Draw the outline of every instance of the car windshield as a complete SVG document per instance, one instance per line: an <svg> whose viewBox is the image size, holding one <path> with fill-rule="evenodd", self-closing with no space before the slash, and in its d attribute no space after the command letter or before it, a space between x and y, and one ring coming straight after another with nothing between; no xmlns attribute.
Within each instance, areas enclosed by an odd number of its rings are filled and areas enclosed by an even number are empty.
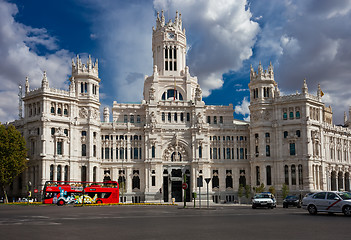
<svg viewBox="0 0 351 240"><path fill-rule="evenodd" d="M347 200L351 199L351 193L349 192L345 192L341 193L338 193L338 194L343 200Z"/></svg>
<svg viewBox="0 0 351 240"><path fill-rule="evenodd" d="M256 199L261 198L269 198L271 197L267 194L258 194L257 195L256 194L254 198Z"/></svg>
<svg viewBox="0 0 351 240"><path fill-rule="evenodd" d="M295 196L287 196L286 199L299 199Z"/></svg>

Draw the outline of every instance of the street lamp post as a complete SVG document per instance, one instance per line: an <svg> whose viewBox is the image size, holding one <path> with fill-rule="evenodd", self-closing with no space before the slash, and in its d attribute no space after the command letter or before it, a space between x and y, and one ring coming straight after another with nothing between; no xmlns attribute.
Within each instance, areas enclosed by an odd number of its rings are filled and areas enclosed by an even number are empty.
<svg viewBox="0 0 351 240"><path fill-rule="evenodd" d="M27 194L27 204L29 204L29 199L31 195L31 188L32 184L31 181L28 181L27 190L28 191Z"/></svg>

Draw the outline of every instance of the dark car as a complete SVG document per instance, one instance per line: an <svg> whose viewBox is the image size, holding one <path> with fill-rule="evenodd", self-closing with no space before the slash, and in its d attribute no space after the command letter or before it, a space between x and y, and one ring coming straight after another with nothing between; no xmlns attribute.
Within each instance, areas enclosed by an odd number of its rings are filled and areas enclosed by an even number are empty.
<svg viewBox="0 0 351 240"><path fill-rule="evenodd" d="M296 207L301 208L301 201L299 197L297 196L287 196L283 201L283 208L289 208L287 207L292 206Z"/></svg>

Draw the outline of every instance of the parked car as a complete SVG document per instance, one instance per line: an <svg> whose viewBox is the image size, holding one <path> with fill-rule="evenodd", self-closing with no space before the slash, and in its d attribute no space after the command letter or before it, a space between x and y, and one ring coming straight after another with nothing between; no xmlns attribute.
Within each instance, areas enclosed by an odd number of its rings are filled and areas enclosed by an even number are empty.
<svg viewBox="0 0 351 240"><path fill-rule="evenodd" d="M319 212L338 213L343 213L347 216L351 216L351 193L349 192L328 191L326 192L319 192L305 197L302 201L302 208L307 210L311 215L315 215Z"/></svg>
<svg viewBox="0 0 351 240"><path fill-rule="evenodd" d="M255 195L252 200L252 208L254 209L258 207L265 207L270 208L272 209L276 207L276 200L273 194L272 193L268 193L264 192L265 193L261 193L255 194Z"/></svg>
<svg viewBox="0 0 351 240"><path fill-rule="evenodd" d="M291 196L287 196L283 201L283 208L289 208L287 207L292 206L296 207L301 208L301 201L299 197L294 195L289 195Z"/></svg>

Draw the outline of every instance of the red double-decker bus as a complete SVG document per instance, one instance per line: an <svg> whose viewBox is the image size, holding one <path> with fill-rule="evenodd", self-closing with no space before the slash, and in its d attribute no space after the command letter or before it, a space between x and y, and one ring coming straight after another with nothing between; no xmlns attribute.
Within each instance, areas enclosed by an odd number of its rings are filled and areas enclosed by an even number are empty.
<svg viewBox="0 0 351 240"><path fill-rule="evenodd" d="M60 206L67 204L74 203L83 204L81 203L90 204L95 203L99 204L104 203L119 203L119 188L118 183L114 181L98 182L83 182L61 181L47 181L44 186L43 193L43 204L56 204Z"/></svg>

